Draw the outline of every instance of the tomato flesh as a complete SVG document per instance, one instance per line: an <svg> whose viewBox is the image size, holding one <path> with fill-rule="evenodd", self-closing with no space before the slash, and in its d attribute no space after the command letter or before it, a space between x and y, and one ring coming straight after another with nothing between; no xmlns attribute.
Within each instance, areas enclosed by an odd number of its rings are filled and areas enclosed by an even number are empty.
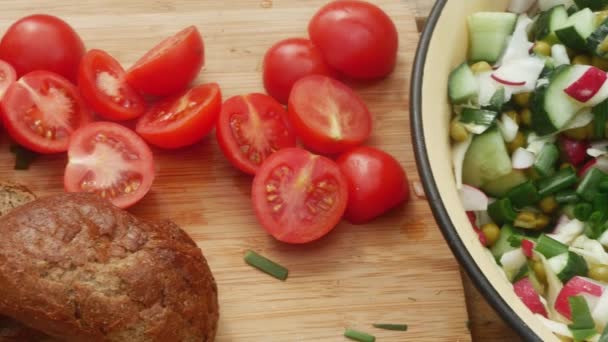
<svg viewBox="0 0 608 342"><path fill-rule="evenodd" d="M143 97L128 84L124 80L126 73L118 61L104 51L94 49L85 54L80 65L78 82L79 88L84 99L95 112L105 119L120 121L133 119L142 115L145 109L145 103Z"/></svg>
<svg viewBox="0 0 608 342"><path fill-rule="evenodd" d="M297 134L304 144L316 152L326 154L340 153L360 144L367 140L371 133L372 122L371 115L364 102L349 87L338 81L325 76L313 75L304 78L295 83L291 93L288 107L290 120Z"/></svg>
<svg viewBox="0 0 608 342"><path fill-rule="evenodd" d="M16 142L31 150L41 153L55 153L67 151L70 135L78 128L88 123L92 120L90 113L84 104L75 86L59 75L44 71L34 71L24 76L10 86L2 99L2 119L7 131Z"/></svg>
<svg viewBox="0 0 608 342"><path fill-rule="evenodd" d="M125 127L114 123L106 122L95 122L76 131L72 137L68 154L69 161L64 176L64 187L67 192L83 192L96 193L101 197L107 199L117 206L123 208L129 207L144 197L149 190L154 179L154 165L152 152L143 140L132 131Z"/></svg>
<svg viewBox="0 0 608 342"><path fill-rule="evenodd" d="M149 143L162 148L178 148L194 144L210 133L216 122L220 112L222 103L220 86L215 83L196 86L180 96L161 101L150 109L137 123L136 132Z"/></svg>
<svg viewBox="0 0 608 342"><path fill-rule="evenodd" d="M325 157L319 156L299 148L288 148L277 152L269 157L260 168L253 181L252 196L253 205L258 219L265 230L280 241L297 244L306 243L316 240L330 232L339 223L347 204L347 183L335 162Z"/></svg>
<svg viewBox="0 0 608 342"><path fill-rule="evenodd" d="M4 61L0 60L0 101L4 96L4 95L8 89L17 79L16 72L11 65Z"/></svg>
<svg viewBox="0 0 608 342"><path fill-rule="evenodd" d="M255 174L260 165L273 153L284 148L296 146L296 138L287 119L287 114L282 105L269 96L261 94L249 94L241 96L236 96L229 99L223 104L217 126L217 137L220 148L228 160L237 168L246 173Z"/></svg>

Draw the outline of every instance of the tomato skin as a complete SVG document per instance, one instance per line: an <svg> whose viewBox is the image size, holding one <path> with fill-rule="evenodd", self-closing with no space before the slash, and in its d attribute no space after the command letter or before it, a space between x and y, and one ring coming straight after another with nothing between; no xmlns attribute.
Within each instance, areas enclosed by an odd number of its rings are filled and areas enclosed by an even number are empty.
<svg viewBox="0 0 608 342"><path fill-rule="evenodd" d="M361 146L353 149L343 154L338 158L337 162L348 183L349 193L348 205L345 214L345 219L354 224L362 224L370 221L402 203L409 201L409 183L405 172L397 160L386 152L372 147Z"/></svg>
<svg viewBox="0 0 608 342"><path fill-rule="evenodd" d="M265 88L268 94L283 104L287 103L291 90L295 82L306 76L319 74L331 77L336 77L335 71L328 66L324 60L320 50L312 44L311 40L300 38L290 38L278 42L267 51L264 58L264 65L263 76Z"/></svg>
<svg viewBox="0 0 608 342"><path fill-rule="evenodd" d="M93 192L109 200L116 206L120 208L127 208L133 205L143 198L149 191L155 178L154 161L152 153L147 144L133 131L119 124L110 122L94 122L77 130L71 137L68 153L68 162L64 175L64 187L66 192ZM126 178L115 179L122 176L121 172L129 172L134 179ZM97 151L99 143L105 145L101 152ZM116 151L116 147L112 147L111 142L116 146L120 146L121 151ZM126 183L133 190L125 191ZM115 196L110 195L111 191L115 192ZM136 157L126 158L127 155ZM100 189L102 183L106 185ZM99 153L96 159L95 153ZM133 185L137 181L137 186Z"/></svg>
<svg viewBox="0 0 608 342"><path fill-rule="evenodd" d="M126 80L133 86L146 94L156 96L168 96L184 91L197 76L204 64L204 44L201 34L195 26L190 26L171 37L165 39L148 52L127 71Z"/></svg>
<svg viewBox="0 0 608 342"><path fill-rule="evenodd" d="M124 81L125 74L124 70L117 60L104 51L94 49L87 52L82 59L79 70L78 85L82 96L90 107L103 118L108 120L121 121L130 120L138 117L142 115L145 109L145 102L142 96ZM118 92L118 96L106 93L99 85L102 73L105 73L105 79L112 83L110 87L117 87L112 90Z"/></svg>
<svg viewBox="0 0 608 342"><path fill-rule="evenodd" d="M1 101L2 113L2 122L9 135L19 144L35 152L46 154L65 152L68 148L70 135L77 129L92 121L92 116L81 97L76 87L66 79L55 73L44 71L35 71L25 75L9 87ZM34 102L30 90L35 91L37 96L44 100L50 113L41 114L42 110ZM37 115L41 121L40 132L36 132L32 127L35 121L32 115ZM55 130L50 139L40 133L46 133ZM52 123L46 122L45 117L51 117ZM66 123L59 127L59 123Z"/></svg>
<svg viewBox="0 0 608 342"><path fill-rule="evenodd" d="M331 2L319 10L311 20L308 27L309 35L313 43L320 48L327 63L332 67L350 77L364 79L374 79L386 76L394 70L397 61L398 41L398 35L395 25L388 15L378 7L370 3L356 0L342 0Z"/></svg>
<svg viewBox="0 0 608 342"><path fill-rule="evenodd" d="M279 241L294 244L303 244L317 240L329 233L339 223L347 204L348 198L347 181L334 161L325 157L315 155L300 148L287 148L279 151L267 158L258 171L254 179L252 187L252 199L254 210L259 222L265 230Z"/></svg>
<svg viewBox="0 0 608 342"><path fill-rule="evenodd" d="M340 153L359 145L369 138L372 128L372 120L371 115L367 107L360 97L351 89L343 83L325 76L314 75L300 79L294 86L290 95L288 107L289 118L295 130L297 135L306 146L315 152L328 155Z"/></svg>
<svg viewBox="0 0 608 342"><path fill-rule="evenodd" d="M48 15L37 14L25 17L12 24L5 33L0 43L0 58L11 64L15 69L19 77L35 70L44 70L53 72L63 76L72 82L76 81L79 63L85 52L84 44L79 36L71 26L59 18Z"/></svg>
<svg viewBox="0 0 608 342"><path fill-rule="evenodd" d="M246 173L254 175L267 157L277 150L296 146L296 137L287 117L287 113L282 105L268 95L254 93L245 95L232 97L224 102L217 124L216 133L218 143L223 153L233 166Z"/></svg>
<svg viewBox="0 0 608 342"><path fill-rule="evenodd" d="M210 83L197 86L178 96L163 100L152 107L146 113L137 123L136 132L149 143L161 148L172 149L188 146L197 142L210 133L214 126L220 113L222 102L222 97L219 85L215 83ZM163 123L158 121L163 112L175 112L175 107L183 109L176 114L181 116L170 123ZM190 106L195 100L198 105Z"/></svg>

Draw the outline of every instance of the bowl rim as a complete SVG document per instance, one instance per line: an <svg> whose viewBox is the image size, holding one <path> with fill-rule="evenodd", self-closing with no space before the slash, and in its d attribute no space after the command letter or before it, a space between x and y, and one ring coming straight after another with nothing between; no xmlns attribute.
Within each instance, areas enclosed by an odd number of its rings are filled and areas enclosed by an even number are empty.
<svg viewBox="0 0 608 342"><path fill-rule="evenodd" d="M427 152L423 127L422 104L422 91L426 58L435 28L448 0L437 0L426 22L420 37L411 74L410 100L410 122L414 147L414 151L418 172L434 217L449 247L476 287L499 315L526 341L542 341L527 324L507 303L489 281L465 246L458 233L441 198L438 187L435 181Z"/></svg>

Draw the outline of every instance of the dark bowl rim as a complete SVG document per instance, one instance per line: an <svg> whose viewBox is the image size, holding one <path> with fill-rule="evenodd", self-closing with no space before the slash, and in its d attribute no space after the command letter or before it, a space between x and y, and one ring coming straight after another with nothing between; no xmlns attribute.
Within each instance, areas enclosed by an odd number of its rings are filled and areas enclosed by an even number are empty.
<svg viewBox="0 0 608 342"><path fill-rule="evenodd" d="M477 288L498 314L526 341L543 341L515 312L503 299L489 281L472 257L457 232L440 195L438 187L434 179L427 153L423 128L422 105L422 89L425 63L428 51L436 25L448 0L437 0L427 20L419 41L411 77L410 99L411 125L415 156L417 163L418 172L434 217L437 222L448 245Z"/></svg>

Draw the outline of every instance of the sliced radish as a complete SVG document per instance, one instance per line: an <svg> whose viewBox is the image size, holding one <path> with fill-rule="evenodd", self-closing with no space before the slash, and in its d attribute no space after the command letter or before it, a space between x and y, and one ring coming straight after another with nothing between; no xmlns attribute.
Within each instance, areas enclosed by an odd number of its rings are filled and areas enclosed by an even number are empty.
<svg viewBox="0 0 608 342"><path fill-rule="evenodd" d="M545 65L544 61L536 57L526 57L507 61L500 67L492 73L492 78L498 82L505 85L507 90L512 94L515 94L525 92L530 92L534 90L538 79Z"/></svg>
<svg viewBox="0 0 608 342"><path fill-rule="evenodd" d="M508 8L508 11L514 13L518 13L518 14L527 12L532 6L536 1L537 0L511 0L510 4Z"/></svg>
<svg viewBox="0 0 608 342"><path fill-rule="evenodd" d="M485 106L489 105L492 98L495 93L498 89L503 88L503 85L498 84L495 80L492 79L492 71L477 73L475 76L479 85L478 104L481 106ZM505 100L510 100L510 94L505 93Z"/></svg>
<svg viewBox="0 0 608 342"><path fill-rule="evenodd" d="M603 86L598 91L595 96L584 104L588 107L594 107L605 101L608 97L608 82L605 82Z"/></svg>
<svg viewBox="0 0 608 342"><path fill-rule="evenodd" d="M608 290L605 289L602 295L596 305L592 313L592 316L599 327L601 332L608 324Z"/></svg>
<svg viewBox="0 0 608 342"><path fill-rule="evenodd" d="M472 142L473 137L470 133L468 137L465 141L457 143L452 146L452 164L454 171L457 188L460 189L462 188L463 169L463 165L466 154Z"/></svg>
<svg viewBox="0 0 608 342"><path fill-rule="evenodd" d="M519 126L509 115L503 114L500 120L496 121L502 136L504 140L508 143L513 141L516 137L519 130Z"/></svg>
<svg viewBox="0 0 608 342"><path fill-rule="evenodd" d="M572 319L571 315L571 311L568 299L569 297L587 294L599 298L604 293L604 287L600 284L588 278L576 276L566 283L558 295L554 306L557 312L561 314L568 319Z"/></svg>
<svg viewBox="0 0 608 342"><path fill-rule="evenodd" d="M565 136L560 136L559 142L563 156L568 162L575 166L580 165L585 162L588 158L586 154L588 146L588 143L585 141L579 141L569 138Z"/></svg>
<svg viewBox="0 0 608 342"><path fill-rule="evenodd" d="M561 44L556 44L554 45L553 45L551 50L552 52L552 56L556 67L561 65L570 64L571 62L565 46Z"/></svg>
<svg viewBox="0 0 608 342"><path fill-rule="evenodd" d="M492 78L499 83L509 86L524 86L526 83L526 81L512 81L505 79L500 78L500 76L495 74L492 74Z"/></svg>
<svg viewBox="0 0 608 342"><path fill-rule="evenodd" d="M585 163L578 171L578 176L580 177L584 177L584 176L589 170L597 165L597 157L596 159L592 159Z"/></svg>
<svg viewBox="0 0 608 342"><path fill-rule="evenodd" d="M478 211L487 210L488 204L488 198L486 194L482 191L474 187L470 186L464 183L459 191L462 203L466 211Z"/></svg>
<svg viewBox="0 0 608 342"><path fill-rule="evenodd" d="M530 168L534 164L535 160L535 154L521 147L514 151L512 158L512 166L514 169L521 170Z"/></svg>
<svg viewBox="0 0 608 342"><path fill-rule="evenodd" d="M530 51L534 44L528 40L527 28L532 24L533 20L529 18L526 14L521 14L518 18L514 31L500 60L497 64L499 66L508 62L529 57Z"/></svg>
<svg viewBox="0 0 608 342"><path fill-rule="evenodd" d="M564 90L570 97L582 103L585 103L595 96L606 81L608 77L605 72L597 68L590 66L586 66L587 70L583 73L581 77L577 79L569 86Z"/></svg>
<svg viewBox="0 0 608 342"><path fill-rule="evenodd" d="M532 241L527 239L523 239L521 243L521 247L523 251L527 258L532 258L533 256L533 250L535 246L535 243Z"/></svg>
<svg viewBox="0 0 608 342"><path fill-rule="evenodd" d="M475 212L471 211L467 211L466 213L474 231L475 231L482 246L487 246L487 240L485 236L481 230L478 226L476 221L477 221Z"/></svg>
<svg viewBox="0 0 608 342"><path fill-rule="evenodd" d="M513 287L516 294L522 301L533 313L548 317L547 311L540 299L540 295L536 291L528 277L526 277L513 284Z"/></svg>

